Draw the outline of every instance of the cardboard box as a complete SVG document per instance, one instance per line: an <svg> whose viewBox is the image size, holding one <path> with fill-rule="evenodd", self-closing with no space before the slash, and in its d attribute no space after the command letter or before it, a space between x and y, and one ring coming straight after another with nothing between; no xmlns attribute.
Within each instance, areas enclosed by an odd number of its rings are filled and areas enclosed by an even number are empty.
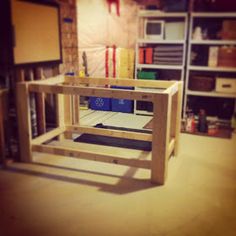
<svg viewBox="0 0 236 236"><path fill-rule="evenodd" d="M216 80L216 92L227 93L236 93L236 78L223 78L217 77Z"/></svg>
<svg viewBox="0 0 236 236"><path fill-rule="evenodd" d="M225 20L224 19L223 24L221 35L222 39L227 40L235 40L236 38L236 20Z"/></svg>
<svg viewBox="0 0 236 236"><path fill-rule="evenodd" d="M236 67L236 47L228 46L230 47L223 46L225 47L221 47L219 48L218 59L218 66L227 67Z"/></svg>

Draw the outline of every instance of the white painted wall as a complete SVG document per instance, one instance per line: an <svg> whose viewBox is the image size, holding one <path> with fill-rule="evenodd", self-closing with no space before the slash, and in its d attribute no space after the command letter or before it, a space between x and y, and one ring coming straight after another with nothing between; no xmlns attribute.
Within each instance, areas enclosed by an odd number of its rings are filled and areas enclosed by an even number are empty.
<svg viewBox="0 0 236 236"><path fill-rule="evenodd" d="M83 51L86 51L87 56L88 60L88 68L90 76L104 76L105 60L105 50L106 46L110 46L115 45L118 47L129 48L134 48L137 35L137 14L139 6L134 1L130 0L120 0L120 16L117 16L115 6L112 7L112 13L110 14L108 9L108 5L106 0L77 0L78 41L79 43L79 57L80 69L82 61L81 57Z"/></svg>

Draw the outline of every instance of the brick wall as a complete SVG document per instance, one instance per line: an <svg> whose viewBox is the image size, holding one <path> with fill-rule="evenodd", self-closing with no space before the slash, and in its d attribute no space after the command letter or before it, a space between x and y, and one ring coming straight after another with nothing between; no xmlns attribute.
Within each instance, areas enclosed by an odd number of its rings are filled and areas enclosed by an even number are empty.
<svg viewBox="0 0 236 236"><path fill-rule="evenodd" d="M58 0L56 1L60 4L61 18L61 30L62 50L63 64L60 65L60 73L64 73L73 72L77 73L78 71L78 48L77 27L76 5L76 0Z"/></svg>

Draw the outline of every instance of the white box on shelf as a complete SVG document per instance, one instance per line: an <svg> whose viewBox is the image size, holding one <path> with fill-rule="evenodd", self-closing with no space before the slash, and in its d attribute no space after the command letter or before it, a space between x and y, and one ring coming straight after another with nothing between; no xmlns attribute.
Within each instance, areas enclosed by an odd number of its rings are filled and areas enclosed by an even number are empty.
<svg viewBox="0 0 236 236"><path fill-rule="evenodd" d="M216 80L216 92L227 93L236 93L236 78L223 78L217 77Z"/></svg>
<svg viewBox="0 0 236 236"><path fill-rule="evenodd" d="M182 40L184 39L185 29L185 22L165 22L165 39L168 40Z"/></svg>
<svg viewBox="0 0 236 236"><path fill-rule="evenodd" d="M147 39L159 40L164 38L164 21L162 20L155 20L145 19L144 32L144 38Z"/></svg>
<svg viewBox="0 0 236 236"><path fill-rule="evenodd" d="M210 46L209 49L208 64L209 67L217 67L218 63L218 55L219 47L215 46Z"/></svg>

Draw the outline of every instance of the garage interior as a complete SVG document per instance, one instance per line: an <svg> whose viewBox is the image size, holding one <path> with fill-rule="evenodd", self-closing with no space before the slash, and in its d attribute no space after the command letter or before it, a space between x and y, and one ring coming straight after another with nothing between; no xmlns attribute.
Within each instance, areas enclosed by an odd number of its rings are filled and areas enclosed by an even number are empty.
<svg viewBox="0 0 236 236"><path fill-rule="evenodd" d="M0 58L0 236L32 235L109 235L172 236L195 235L234 236L236 231L235 221L236 199L236 78L236 5L234 1L208 0L175 1L167 0L158 1L128 0L58 0L30 1L9 0L0 3L1 34L0 47L2 54ZM147 97L159 96L162 92L168 99L168 103L180 101L179 111L174 105L164 111L147 101ZM56 129L73 126L82 131L50 136ZM141 140L140 135L151 142L151 150L142 149L141 143L129 144L130 139ZM36 140L45 140L40 143L51 146L50 153L43 153L34 147ZM154 164L158 164L157 170L164 173L157 182L153 179ZM141 168L132 158L142 161L150 160L147 168ZM108 135L108 144L98 143L103 133ZM146 84L154 87L154 83L163 85L162 90L140 86ZM24 86L32 90L25 96L19 92ZM86 131L90 140L79 141ZM120 145L111 139L118 136L122 139ZM128 161L121 161L112 156L124 156ZM101 163L102 155L112 158ZM173 90L175 81L179 84L179 90ZM169 157L168 152L172 138L174 139ZM159 29L151 32L152 23ZM59 82L55 88L50 80ZM60 83L63 75L68 81ZM172 98L168 95L167 91L177 96ZM26 156L28 148L32 159ZM136 96L141 100L128 100ZM65 156L66 148L72 152ZM155 124L164 120L163 126ZM158 133L166 137L160 140ZM106 86L100 81L108 81ZM158 140L158 148L153 144ZM160 161L163 155L165 162ZM160 131L155 133L157 126ZM168 90L169 82L172 87Z"/></svg>

